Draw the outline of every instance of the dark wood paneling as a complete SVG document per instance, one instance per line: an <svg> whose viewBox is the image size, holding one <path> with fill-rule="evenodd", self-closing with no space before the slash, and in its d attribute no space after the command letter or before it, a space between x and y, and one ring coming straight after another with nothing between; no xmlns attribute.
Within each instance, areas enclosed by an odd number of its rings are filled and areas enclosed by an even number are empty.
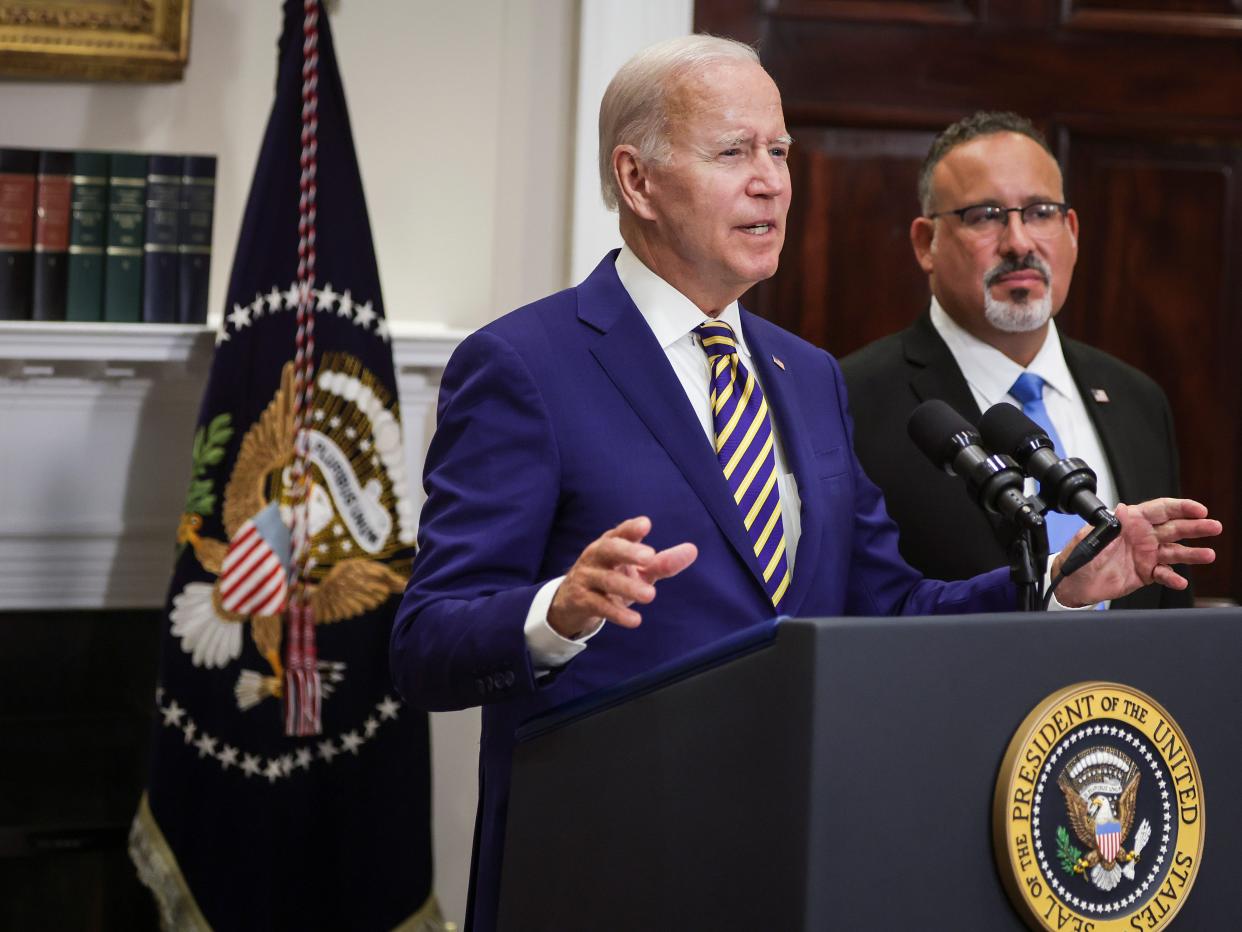
<svg viewBox="0 0 1242 932"><path fill-rule="evenodd" d="M1242 342L1242 293L1239 288L1237 232L1242 228L1242 205L1235 181L1242 169L1242 148L1209 138L1182 142L1146 137L1098 138L1082 132L1070 135L1066 193L1080 213L1081 249L1074 284L1060 321L1067 332L1111 352L1148 373L1163 385L1177 414L1184 490L1226 516L1242 513L1235 480L1242 471L1242 392L1237 359ZM1218 563L1197 573L1205 592L1229 592L1242 567L1235 534L1228 534L1218 545Z"/></svg>
<svg viewBox="0 0 1242 932"><path fill-rule="evenodd" d="M914 23L963 25L975 22L979 16L985 0L880 0L777 0L771 7L770 14L787 18L824 19Z"/></svg>
<svg viewBox="0 0 1242 932"><path fill-rule="evenodd" d="M791 206L783 266L794 266L798 274L782 274L755 289L754 301L780 323L840 356L911 322L927 303L927 281L914 261L907 231L917 211L917 173L932 136L926 132L823 129L794 125L789 129L795 140L791 158L792 185L797 193Z"/></svg>
<svg viewBox="0 0 1242 932"><path fill-rule="evenodd" d="M1066 7L1073 11L1092 10L1104 10L1117 12L1142 11L1189 15L1202 14L1213 14L1242 19L1242 7L1234 0L1066 0Z"/></svg>
<svg viewBox="0 0 1242 932"><path fill-rule="evenodd" d="M1233 0L1064 0L1062 7L1062 20L1068 28L1122 33L1141 32L1173 36L1179 35L1236 38L1242 38L1242 7Z"/></svg>
<svg viewBox="0 0 1242 932"><path fill-rule="evenodd" d="M846 0L698 0L695 28L757 43L765 65L779 84L795 145L791 162L794 196L785 251L778 274L746 297L754 308L840 355L901 327L926 303L926 284L907 243L917 168L935 131L977 109L1016 109L1045 129L1067 170L1067 193L1082 215L1081 255L1063 320L1065 330L1136 364L1166 387L1177 417L1185 490L1205 501L1227 525L1217 565L1197 573L1200 594L1242 598L1242 552L1232 541L1242 522L1242 498L1232 488L1242 469L1242 301L1237 261L1242 254L1242 209L1234 180L1242 168L1242 11L1236 0L983 0L974 2Z"/></svg>

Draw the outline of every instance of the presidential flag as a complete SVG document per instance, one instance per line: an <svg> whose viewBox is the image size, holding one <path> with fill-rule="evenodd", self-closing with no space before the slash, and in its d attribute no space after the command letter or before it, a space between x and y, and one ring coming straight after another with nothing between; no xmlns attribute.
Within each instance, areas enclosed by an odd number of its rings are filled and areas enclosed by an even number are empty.
<svg viewBox="0 0 1242 932"><path fill-rule="evenodd" d="M390 683L387 656L391 621L415 548L414 510L402 448L397 389L365 202L327 20L317 0L286 0L274 104L252 183L209 378L194 436L189 491L177 534L178 555L167 601L149 782L132 825L130 851L141 878L154 891L166 929L444 929L432 889L427 720L401 703Z"/></svg>

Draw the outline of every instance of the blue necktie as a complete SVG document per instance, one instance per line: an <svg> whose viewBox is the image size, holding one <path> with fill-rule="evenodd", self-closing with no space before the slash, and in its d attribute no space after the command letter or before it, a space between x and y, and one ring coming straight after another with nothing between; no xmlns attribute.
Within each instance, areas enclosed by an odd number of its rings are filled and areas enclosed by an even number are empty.
<svg viewBox="0 0 1242 932"><path fill-rule="evenodd" d="M1058 456L1064 458L1067 454L1047 412L1043 399L1044 380L1032 372L1023 372L1008 391L1011 396L1021 402L1023 412L1044 430L1053 443ZM1067 515L1048 510L1045 514L1048 532L1050 552L1054 554L1060 551L1064 546L1085 523L1082 519L1075 515Z"/></svg>
<svg viewBox="0 0 1242 932"><path fill-rule="evenodd" d="M733 330L726 322L714 320L699 325L695 331L708 358L710 370L710 395L716 439L715 448L729 488L738 507L762 572L765 587L775 607L779 607L790 581L775 459L774 438L766 400L757 381L740 360Z"/></svg>

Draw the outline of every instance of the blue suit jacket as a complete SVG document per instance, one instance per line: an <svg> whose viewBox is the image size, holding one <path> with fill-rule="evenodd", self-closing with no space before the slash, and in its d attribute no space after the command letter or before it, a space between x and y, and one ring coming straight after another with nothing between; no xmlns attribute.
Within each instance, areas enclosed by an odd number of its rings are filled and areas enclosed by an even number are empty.
<svg viewBox="0 0 1242 932"><path fill-rule="evenodd" d="M514 731L521 722L557 704L611 685L773 615L757 562L713 451L665 355L615 274L613 252L582 284L517 310L473 334L454 352L443 377L436 432L428 454L418 556L392 632L392 669L399 691L416 706L435 711L484 704L481 743L480 798L472 872L470 929L491 930L495 920ZM802 531L784 613L803 616L918 614L1013 610L1016 598L1004 569L957 584L923 580L897 553L897 529L853 454L845 392L838 365L826 352L743 310L741 322L801 496ZM688 540L700 550L697 561L680 575L661 582L637 630L605 625L580 655L555 674L536 683L524 639L524 620L539 585L567 571L589 541L636 514L653 519L649 543L658 550Z"/></svg>

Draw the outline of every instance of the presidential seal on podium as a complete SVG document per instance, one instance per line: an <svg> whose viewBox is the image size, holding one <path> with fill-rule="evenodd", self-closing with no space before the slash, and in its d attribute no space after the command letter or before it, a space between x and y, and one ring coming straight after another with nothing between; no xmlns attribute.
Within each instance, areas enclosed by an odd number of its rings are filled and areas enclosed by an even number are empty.
<svg viewBox="0 0 1242 932"><path fill-rule="evenodd" d="M1045 698L1024 720L1009 744L996 784L993 820L994 848L999 871L1014 906L1032 928L1084 932L1165 929L1189 895L1201 861L1204 830L1204 802L1200 773L1187 740L1174 720L1151 696L1119 683L1087 682L1068 687Z"/></svg>

